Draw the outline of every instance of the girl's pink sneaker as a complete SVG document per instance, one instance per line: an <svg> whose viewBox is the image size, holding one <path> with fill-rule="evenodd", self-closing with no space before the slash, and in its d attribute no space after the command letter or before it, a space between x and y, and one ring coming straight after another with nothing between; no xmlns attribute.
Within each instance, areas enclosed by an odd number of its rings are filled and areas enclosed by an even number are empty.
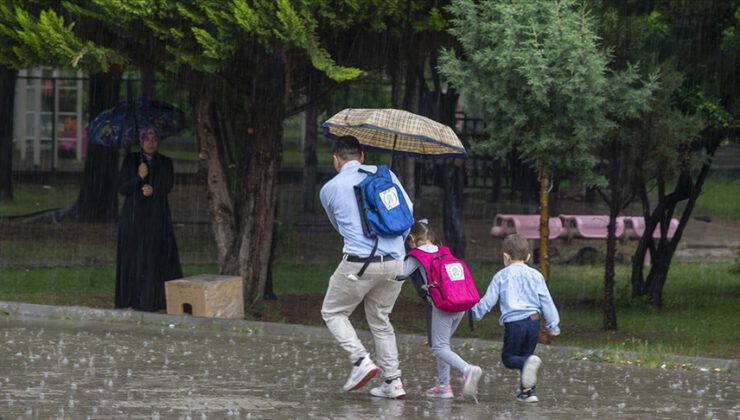
<svg viewBox="0 0 740 420"><path fill-rule="evenodd" d="M449 384L443 386L441 385L437 385L431 388L426 391L426 396L430 398L441 398L446 399L453 398L454 396L451 385Z"/></svg>

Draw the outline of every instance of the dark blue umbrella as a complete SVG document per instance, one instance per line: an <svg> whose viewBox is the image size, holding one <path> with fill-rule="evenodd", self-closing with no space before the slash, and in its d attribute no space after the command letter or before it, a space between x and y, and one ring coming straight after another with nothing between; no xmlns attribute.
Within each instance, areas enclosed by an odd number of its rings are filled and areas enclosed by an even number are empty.
<svg viewBox="0 0 740 420"><path fill-rule="evenodd" d="M87 132L90 143L113 148L118 148L139 145L139 128L151 127L156 130L159 138L163 139L177 133L185 127L185 115L183 111L172 105L163 102L141 99L121 102L114 107L101 112L87 125Z"/></svg>

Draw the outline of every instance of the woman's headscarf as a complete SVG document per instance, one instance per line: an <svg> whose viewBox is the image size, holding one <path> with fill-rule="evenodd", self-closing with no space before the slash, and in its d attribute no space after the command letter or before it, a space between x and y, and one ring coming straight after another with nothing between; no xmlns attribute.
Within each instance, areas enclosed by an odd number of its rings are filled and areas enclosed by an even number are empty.
<svg viewBox="0 0 740 420"><path fill-rule="evenodd" d="M145 127L140 129L139 132L139 144L141 144L144 138L149 135L154 135L159 141L159 132L156 128L155 126L148 126L150 127Z"/></svg>

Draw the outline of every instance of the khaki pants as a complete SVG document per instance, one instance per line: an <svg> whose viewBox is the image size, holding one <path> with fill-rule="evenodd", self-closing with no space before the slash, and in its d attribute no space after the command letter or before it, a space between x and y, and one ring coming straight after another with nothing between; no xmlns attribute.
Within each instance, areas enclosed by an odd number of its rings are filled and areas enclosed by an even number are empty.
<svg viewBox="0 0 740 420"><path fill-rule="evenodd" d="M390 322L389 317L401 289L403 283L395 280L396 276L402 273L403 262L399 260L391 260L369 264L362 277L357 280L351 280L348 276L359 272L363 264L343 260L339 265L331 277L321 310L322 316L328 328L343 349L349 353L350 362L354 363L359 358L369 356L368 352L358 337L348 317L362 301L367 321L374 339L376 354L374 360L383 373L383 378L392 378L402 375L399 366L397 345L393 327Z"/></svg>

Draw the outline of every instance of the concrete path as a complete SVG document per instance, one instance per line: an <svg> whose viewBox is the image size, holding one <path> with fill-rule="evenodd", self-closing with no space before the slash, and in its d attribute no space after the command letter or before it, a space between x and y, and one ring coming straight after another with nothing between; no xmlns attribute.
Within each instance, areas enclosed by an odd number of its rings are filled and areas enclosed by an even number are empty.
<svg viewBox="0 0 740 420"><path fill-rule="evenodd" d="M565 352L543 346L537 350L544 361L538 386L539 404L521 404L513 398L519 375L503 367L499 360L500 343L470 340L456 346L464 358L483 367L484 374L479 387L479 404L461 399L432 401L424 397L422 391L434 383L434 361L420 336L398 336L404 382L409 394L405 400L391 401L371 397L368 390L379 383L377 379L355 393L340 392L350 368L347 358L323 328L172 317L165 315L0 303L0 325L0 419L33 418L209 419L306 418L349 419L397 418L468 419L476 418L527 419L621 418L630 419L737 419L740 414L740 375L737 370L703 369L654 369L578 360ZM459 375L455 374L454 391L459 394Z"/></svg>

